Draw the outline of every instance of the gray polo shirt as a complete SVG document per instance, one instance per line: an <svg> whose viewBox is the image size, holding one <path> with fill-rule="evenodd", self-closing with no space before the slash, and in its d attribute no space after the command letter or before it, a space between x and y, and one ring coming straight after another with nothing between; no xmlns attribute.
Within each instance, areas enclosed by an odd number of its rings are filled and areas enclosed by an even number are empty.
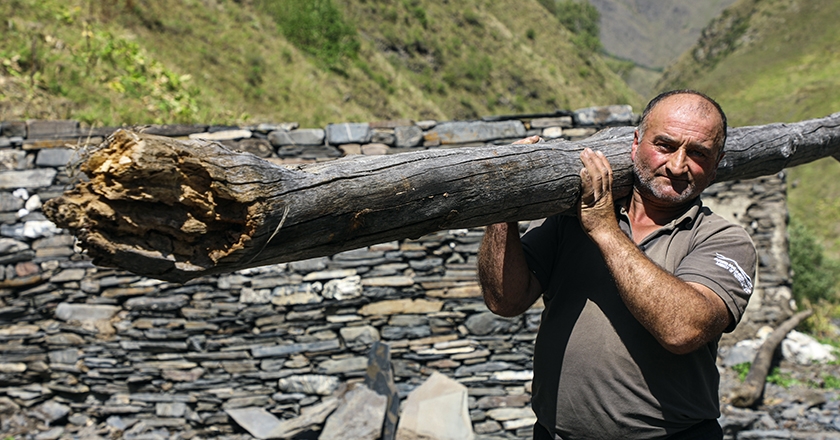
<svg viewBox="0 0 840 440"><path fill-rule="evenodd" d="M719 374L716 366L717 340L689 354L676 355L663 348L626 308L598 249L582 230L577 217L553 216L523 235L523 245L529 265L544 289L545 307L535 347L534 362L533 407L541 424L564 439L644 439L661 437L681 431L700 421L719 417ZM682 216L648 236L639 246L649 258L684 281L703 284L721 296L734 319L729 332L740 319L752 292L756 263L756 250L746 231L713 213L698 200ZM622 207L616 211L622 230L630 236L630 222Z"/></svg>

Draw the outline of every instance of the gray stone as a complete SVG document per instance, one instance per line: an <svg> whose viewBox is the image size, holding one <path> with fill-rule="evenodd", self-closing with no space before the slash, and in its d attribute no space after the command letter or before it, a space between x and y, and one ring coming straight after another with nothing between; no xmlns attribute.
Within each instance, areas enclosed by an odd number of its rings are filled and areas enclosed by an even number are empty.
<svg viewBox="0 0 840 440"><path fill-rule="evenodd" d="M278 386L281 391L285 393L296 393L315 394L325 396L333 393L339 387L339 381L337 377L324 375L310 374L308 375L297 375L283 378L278 381Z"/></svg>
<svg viewBox="0 0 840 440"><path fill-rule="evenodd" d="M235 148L236 150L252 154L258 157L266 158L271 157L274 151L273 147L268 140L264 139L251 138L242 140L237 143Z"/></svg>
<svg viewBox="0 0 840 440"><path fill-rule="evenodd" d="M456 377L468 376L480 373L484 373L517 369L516 365L505 362L485 362L485 363L463 366L457 369L455 373Z"/></svg>
<svg viewBox="0 0 840 440"><path fill-rule="evenodd" d="M49 149L43 149L38 151L37 157L35 163L41 167L63 167L68 165L71 161L78 160L79 156L76 150L67 148L51 148Z"/></svg>
<svg viewBox="0 0 840 440"><path fill-rule="evenodd" d="M155 412L156 416L161 417L183 417L186 412L187 408L186 404L182 402L161 402L155 404Z"/></svg>
<svg viewBox="0 0 840 440"><path fill-rule="evenodd" d="M381 395L387 397L387 408L382 433L382 440L393 440L396 434L396 430L399 413L400 400L398 391L394 381L394 372L391 363L390 348L386 343L374 342L368 355L368 365L364 379L365 385L370 389Z"/></svg>
<svg viewBox="0 0 840 440"><path fill-rule="evenodd" d="M366 357L353 357L341 359L329 359L320 363L317 370L321 373L329 375L359 371L363 371L366 369L368 361Z"/></svg>
<svg viewBox="0 0 840 440"><path fill-rule="evenodd" d="M612 105L606 106L591 107L577 110L574 113L574 118L578 124L583 126L602 125L630 125L634 123L635 117L632 111L632 107L628 105Z"/></svg>
<svg viewBox="0 0 840 440"><path fill-rule="evenodd" d="M352 327L342 327L339 331L343 340L344 340L348 347L368 346L380 340L380 335L377 329L372 326L354 326Z"/></svg>
<svg viewBox="0 0 840 440"><path fill-rule="evenodd" d="M0 255L14 254L20 252L24 251L29 249L29 245L21 241L16 240L8 238L0 238Z"/></svg>
<svg viewBox="0 0 840 440"><path fill-rule="evenodd" d="M25 201L22 199L11 194L7 192L0 192L0 212L15 212L24 207Z"/></svg>
<svg viewBox="0 0 840 440"><path fill-rule="evenodd" d="M525 128L521 121L515 120L491 122L476 121L478 122L448 122L440 124L427 132L424 136L424 140L428 142L434 142L439 141L442 145L475 142L484 142L498 139L513 138L521 138L525 136L526 132Z"/></svg>
<svg viewBox="0 0 840 440"><path fill-rule="evenodd" d="M74 364L78 361L82 353L79 349L73 348L59 350L51 351L49 354L50 363L66 364L70 365Z"/></svg>
<svg viewBox="0 0 840 440"><path fill-rule="evenodd" d="M71 303L60 303L57 307L55 311L56 318L66 321L78 320L79 321L89 321L108 320L121 310L122 307L106 305L79 304Z"/></svg>
<svg viewBox="0 0 840 440"><path fill-rule="evenodd" d="M256 396L251 396L232 398L226 401L221 407L224 409L251 407L265 407L271 404L270 396L264 395L258 395Z"/></svg>
<svg viewBox="0 0 840 440"><path fill-rule="evenodd" d="M9 189L22 188L33 189L49 187L53 182L57 172L54 168L41 168L39 169L16 171L6 171L0 174L0 189Z"/></svg>
<svg viewBox="0 0 840 440"><path fill-rule="evenodd" d="M4 171L9 170L23 170L31 168L32 160L31 156L27 155L27 152L22 150L0 149L0 170Z"/></svg>
<svg viewBox="0 0 840 440"><path fill-rule="evenodd" d="M340 348L340 342L334 339L332 340L320 341L316 342L269 346L255 347L251 349L252 356L256 358L269 357L277 357L288 356L299 353L306 352L317 352L334 350Z"/></svg>
<svg viewBox="0 0 840 440"><path fill-rule="evenodd" d="M156 311L166 311L177 310L187 305L190 299L187 295L173 295L172 296L160 297L144 297L130 298L124 303L124 307L129 310Z"/></svg>
<svg viewBox="0 0 840 440"><path fill-rule="evenodd" d="M27 134L26 129L26 121L5 121L0 124L0 134L7 137L26 137Z"/></svg>
<svg viewBox="0 0 840 440"><path fill-rule="evenodd" d="M376 440L380 438L387 408L388 398L373 391L364 385L360 384L344 395L335 411L327 419L319 439L343 439L366 440Z"/></svg>
<svg viewBox="0 0 840 440"><path fill-rule="evenodd" d="M277 435L277 431L282 431L282 421L278 419L272 414L262 408L251 407L253 408L238 408L226 409L225 411L236 423L255 437L259 439L267 439L282 438Z"/></svg>
<svg viewBox="0 0 840 440"><path fill-rule="evenodd" d="M423 130L419 127L415 125L410 126L399 126L394 129L395 135L395 147L400 148L410 148L419 145L423 140Z"/></svg>
<svg viewBox="0 0 840 440"><path fill-rule="evenodd" d="M282 130L273 131L268 135L268 139L271 144L276 147L285 146L318 146L324 144L325 136L325 131L322 129L298 129L289 131Z"/></svg>
<svg viewBox="0 0 840 440"><path fill-rule="evenodd" d="M282 122L280 123L261 123L256 126L257 127L251 128L255 131L262 133L269 133L273 131L289 131L297 129L299 126L299 122Z"/></svg>
<svg viewBox="0 0 840 440"><path fill-rule="evenodd" d="M522 323L521 317L509 318L504 318L496 315L490 312L485 312L472 315L465 321L465 325L471 334L482 336L490 334L512 332L521 327Z"/></svg>
<svg viewBox="0 0 840 440"><path fill-rule="evenodd" d="M33 412L34 416L48 423L52 423L66 416L70 411L70 407L66 405L59 403L54 400L50 400L35 408Z"/></svg>
<svg viewBox="0 0 840 440"><path fill-rule="evenodd" d="M562 116L558 117L535 118L530 121L530 125L532 129L539 128L559 127L564 128L568 128L573 127L573 121L571 116Z"/></svg>
<svg viewBox="0 0 840 440"><path fill-rule="evenodd" d="M252 435L260 439L281 439L291 438L300 433L323 423L327 416L334 411L338 404L338 398L328 398L322 402L306 409L306 412L297 418L280 420L264 409L252 407L250 408L228 409L224 411L239 425L245 429Z"/></svg>
<svg viewBox="0 0 840 440"><path fill-rule="evenodd" d="M79 122L74 120L31 120L26 123L27 139L50 138L61 136L74 136L79 134Z"/></svg>
<svg viewBox="0 0 840 440"><path fill-rule="evenodd" d="M435 371L422 385L411 392L406 399L398 426L396 440L434 439L439 440L474 439L474 435L470 418L467 400L467 387Z"/></svg>
<svg viewBox="0 0 840 440"><path fill-rule="evenodd" d="M0 233L1 235L17 239L35 239L52 236L63 232L54 224L47 220L34 220L27 221L22 224L8 225L4 224L0 226Z"/></svg>
<svg viewBox="0 0 840 440"><path fill-rule="evenodd" d="M326 135L327 143L331 145L337 145L351 143L358 143L362 144L370 142L371 136L371 131L368 123L342 123L338 124L329 124L326 128Z"/></svg>
<svg viewBox="0 0 840 440"><path fill-rule="evenodd" d="M360 276L356 275L340 279L333 279L327 282L324 286L322 294L324 298L339 300L345 300L360 297L362 294L363 290Z"/></svg>
<svg viewBox="0 0 840 440"><path fill-rule="evenodd" d="M232 130L224 130L212 132L194 133L189 135L189 139L196 139L218 141L226 140L247 139L251 137L252 133L250 130L238 129Z"/></svg>

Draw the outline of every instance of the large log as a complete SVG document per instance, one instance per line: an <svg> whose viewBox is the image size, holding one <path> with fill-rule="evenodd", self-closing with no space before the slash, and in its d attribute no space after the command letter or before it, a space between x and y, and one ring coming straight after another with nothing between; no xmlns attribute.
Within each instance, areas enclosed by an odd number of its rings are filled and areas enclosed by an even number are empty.
<svg viewBox="0 0 840 440"><path fill-rule="evenodd" d="M430 150L384 156L352 156L325 163L294 167L278 166L249 154L234 152L215 142L182 141L122 130L115 132L101 147L88 153L80 168L89 179L44 205L45 214L56 224L75 233L95 264L119 267L145 276L180 282L204 275L333 254L377 243L418 236L444 229L475 227L498 222L529 220L573 210L578 199L580 151L587 146L604 152L614 168L616 198L629 194L633 177L629 155L633 127L610 128L582 141ZM790 124L778 124L730 129L726 155L718 171L718 181L750 178L777 173L785 168L840 153L840 112L829 117Z"/></svg>

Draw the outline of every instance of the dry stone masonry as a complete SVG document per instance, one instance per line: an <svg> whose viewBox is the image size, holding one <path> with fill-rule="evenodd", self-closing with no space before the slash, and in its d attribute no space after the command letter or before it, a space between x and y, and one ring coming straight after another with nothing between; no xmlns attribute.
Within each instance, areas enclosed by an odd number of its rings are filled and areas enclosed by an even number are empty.
<svg viewBox="0 0 840 440"><path fill-rule="evenodd" d="M529 438L535 418L529 407L533 342L540 322L541 303L515 319L495 316L484 306L476 279L476 260L482 229L440 231L420 238L391 242L320 258L201 278L182 285L144 278L123 271L96 267L74 248L74 238L48 221L39 210L43 202L62 193L77 176L74 165L79 149L99 144L114 128L83 129L77 121L3 121L0 130L0 436L45 439L70 438L387 438L492 439ZM146 126L144 131L167 136L210 139L283 165L329 160L349 154L381 155L421 149L503 144L534 134L547 138L581 139L608 125L633 125L637 118L626 105L544 114L491 117L480 121L394 121L331 124L324 128L301 128L295 123L260 124L246 127L195 125ZM785 221L784 175L717 185L708 190L710 204L748 229L761 253L757 290L742 327L749 338L760 325L777 323L791 314Z"/></svg>

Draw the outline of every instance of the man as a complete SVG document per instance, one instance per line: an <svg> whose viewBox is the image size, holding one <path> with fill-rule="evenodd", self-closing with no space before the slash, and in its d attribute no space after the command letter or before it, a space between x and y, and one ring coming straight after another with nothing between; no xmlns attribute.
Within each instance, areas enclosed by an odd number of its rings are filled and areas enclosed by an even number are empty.
<svg viewBox="0 0 840 440"><path fill-rule="evenodd" d="M719 424L718 373L715 363L720 334L735 329L751 294L756 260L755 248L745 230L712 213L699 200L700 193L713 181L726 138L726 117L716 102L697 91L672 91L654 98L644 111L631 148L635 179L632 195L614 202L611 195L612 169L602 153L586 149L581 154L581 195L577 217L557 215L532 228L520 239L516 222L487 226L479 257L479 275L486 304L495 313L510 317L524 312L542 295L545 305L534 352L533 408L538 418L534 439L580 439L723 438Z"/></svg>

